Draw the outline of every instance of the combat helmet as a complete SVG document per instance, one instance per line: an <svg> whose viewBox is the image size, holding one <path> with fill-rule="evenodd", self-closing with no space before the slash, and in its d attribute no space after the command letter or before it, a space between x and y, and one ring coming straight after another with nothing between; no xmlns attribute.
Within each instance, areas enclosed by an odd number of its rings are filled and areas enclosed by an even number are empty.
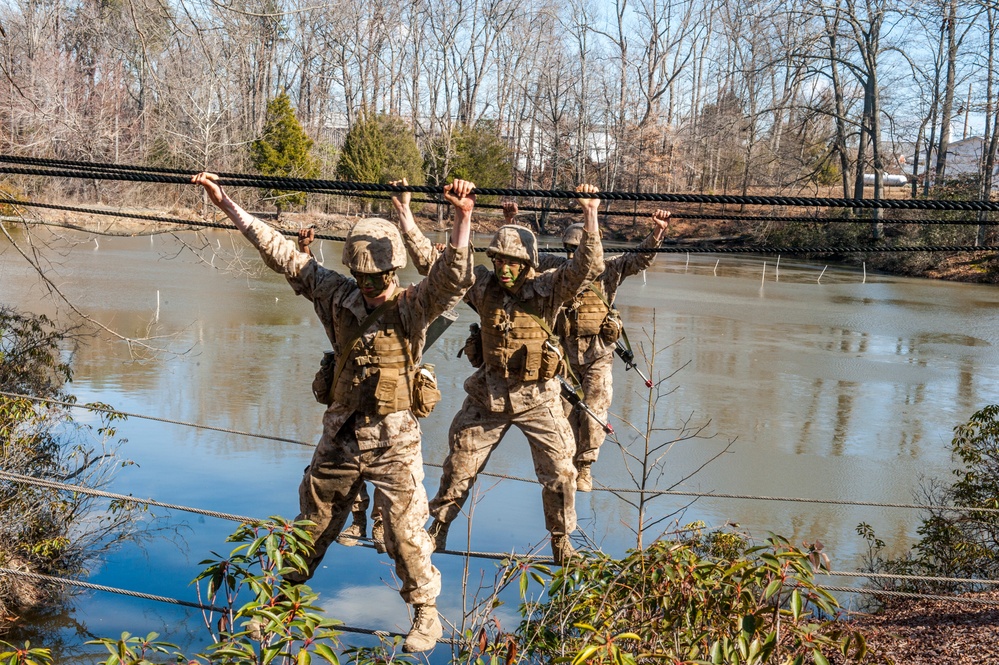
<svg viewBox="0 0 999 665"><path fill-rule="evenodd" d="M342 261L349 270L360 273L378 273L404 268L407 262L406 252L398 228L391 222L381 218L368 218L357 222L351 230L344 245Z"/></svg>
<svg viewBox="0 0 999 665"><path fill-rule="evenodd" d="M568 226L565 230L562 237L562 241L564 245L578 246L582 242L584 226L580 223L575 223Z"/></svg>
<svg viewBox="0 0 999 665"><path fill-rule="evenodd" d="M525 227L517 225L504 225L497 230L486 252L488 257L502 256L524 261L532 268L537 269L538 265L538 256L537 243L534 233Z"/></svg>

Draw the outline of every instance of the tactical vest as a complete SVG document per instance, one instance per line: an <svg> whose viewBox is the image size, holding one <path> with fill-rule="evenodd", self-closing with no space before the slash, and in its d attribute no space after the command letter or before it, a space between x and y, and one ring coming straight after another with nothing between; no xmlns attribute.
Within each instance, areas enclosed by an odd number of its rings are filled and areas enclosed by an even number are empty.
<svg viewBox="0 0 999 665"><path fill-rule="evenodd" d="M589 288L585 289L571 301L565 305L560 313L561 324L559 330L569 337L585 337L597 335L601 332L601 327L609 311L601 295L593 290L601 288L595 283Z"/></svg>
<svg viewBox="0 0 999 665"><path fill-rule="evenodd" d="M486 366L498 372L505 378L513 377L526 382L551 379L555 370L548 367L545 344L550 336L521 305L515 306L509 316L504 308L505 290L492 275L480 311L483 358Z"/></svg>
<svg viewBox="0 0 999 665"><path fill-rule="evenodd" d="M371 416L384 416L397 411L410 409L413 384L417 369L402 324L397 301L379 317L378 331L372 340L366 342L362 336L351 349L341 349L340 353L349 353L342 372L337 379L332 398L349 409ZM340 319L337 330L347 330L358 325L352 312L342 307L338 314Z"/></svg>

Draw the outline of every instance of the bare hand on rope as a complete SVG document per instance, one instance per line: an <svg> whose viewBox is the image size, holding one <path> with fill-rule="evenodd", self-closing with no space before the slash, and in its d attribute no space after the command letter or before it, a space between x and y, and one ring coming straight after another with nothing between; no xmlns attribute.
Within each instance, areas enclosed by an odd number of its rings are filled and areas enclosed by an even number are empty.
<svg viewBox="0 0 999 665"><path fill-rule="evenodd" d="M519 211L518 205L516 202L508 201L502 203L502 206L505 224L513 224Z"/></svg>
<svg viewBox="0 0 999 665"><path fill-rule="evenodd" d="M653 231L654 239L658 242L662 240L668 227L671 216L671 211L660 209L654 212L652 216L653 224Z"/></svg>
<svg viewBox="0 0 999 665"><path fill-rule="evenodd" d="M599 198L580 198L578 201L585 211L598 211L601 202ZM598 193L600 189L593 185L587 184L581 184L576 187L576 192L585 193Z"/></svg>
<svg viewBox="0 0 999 665"><path fill-rule="evenodd" d="M405 209L408 209L411 201L412 193L406 190L405 192L393 193L391 199L394 206L401 215ZM391 181L387 184L394 186L399 186L408 187L408 179L404 178L400 180Z"/></svg>
<svg viewBox="0 0 999 665"><path fill-rule="evenodd" d="M315 227L310 227L308 228L300 229L297 233L297 239L299 251L311 255L311 251L309 247L315 238Z"/></svg>
<svg viewBox="0 0 999 665"><path fill-rule="evenodd" d="M410 207L411 197L411 192L392 193L391 200L397 213L399 229L404 235L413 231L416 227L416 222ZM408 179L404 178L400 180L390 181L388 185L408 187Z"/></svg>
<svg viewBox="0 0 999 665"><path fill-rule="evenodd" d="M472 215L475 206L476 198L474 192L475 186L473 182L459 179L455 179L452 183L444 186L444 196L453 208L454 223L451 232L450 243L457 248L463 248L469 245L471 229Z"/></svg>
<svg viewBox="0 0 999 665"><path fill-rule="evenodd" d="M192 177L191 182L194 184L198 184L202 185L207 193L209 198L216 206L221 207L223 202L227 198L221 187L217 182L220 177L216 174L208 172L201 172Z"/></svg>
<svg viewBox="0 0 999 665"><path fill-rule="evenodd" d="M589 233L594 233L598 232L598 219L599 207L601 202L599 198L579 198L578 201L583 209L584 223L584 229ZM576 192L585 193L596 193L600 191L596 186L584 183L576 186Z"/></svg>
<svg viewBox="0 0 999 665"><path fill-rule="evenodd" d="M455 179L452 183L444 186L444 196L454 207L464 212L469 212L473 209L475 204L474 183L470 181Z"/></svg>

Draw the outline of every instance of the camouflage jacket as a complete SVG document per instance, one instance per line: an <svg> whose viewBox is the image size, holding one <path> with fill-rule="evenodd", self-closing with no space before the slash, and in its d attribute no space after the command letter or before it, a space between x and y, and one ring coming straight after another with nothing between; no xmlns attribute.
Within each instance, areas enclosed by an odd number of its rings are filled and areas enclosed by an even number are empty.
<svg viewBox="0 0 999 665"><path fill-rule="evenodd" d="M564 260L558 268L541 273L533 272L527 276L514 295L504 290L504 308L510 313L518 300L530 303L531 308L553 329L561 304L589 285L604 269L602 245L598 234L584 233L584 239L572 260ZM543 403L557 401L561 390L558 380L524 382L514 377L503 377L485 365L476 370L465 382L464 388L472 400L493 412L519 413ZM474 267L474 283L465 294L465 300L477 312L485 300L489 288L503 289L490 278L492 270L481 264ZM421 271L420 262L433 261L434 251L429 240L418 230L402 235L409 254Z"/></svg>
<svg viewBox="0 0 999 665"><path fill-rule="evenodd" d="M266 265L286 277L295 292L311 301L337 355L341 353L340 345L349 341L347 331L336 330L338 317L333 316L340 307L350 309L357 321L350 323L356 327L368 314L363 297L353 278L323 267L312 256L298 251L296 243L257 219L250 218L250 229L244 234L258 250ZM469 247L459 249L449 245L444 251L442 261L436 261L430 268L426 279L400 291L399 310L415 362L420 362L428 325L472 284L472 255ZM364 450L395 445L405 445L420 441L420 427L416 418L410 410L394 412L383 417L370 417L357 413L353 423L359 447ZM324 433L332 438L354 413L335 401L328 407L323 419ZM377 332L379 325L376 321L361 337L368 343Z"/></svg>
<svg viewBox="0 0 999 665"><path fill-rule="evenodd" d="M656 254L652 252L646 253L628 252L604 261L605 269L593 282L601 288L608 303L613 305L617 291L624 279L648 268L654 261ZM613 354L615 345L604 342L599 335L580 337L562 337L562 343L574 372L600 358ZM564 255L553 253L542 253L539 258L539 270L550 270L565 264L569 260ZM651 233L637 246L641 249L652 249L661 245Z"/></svg>

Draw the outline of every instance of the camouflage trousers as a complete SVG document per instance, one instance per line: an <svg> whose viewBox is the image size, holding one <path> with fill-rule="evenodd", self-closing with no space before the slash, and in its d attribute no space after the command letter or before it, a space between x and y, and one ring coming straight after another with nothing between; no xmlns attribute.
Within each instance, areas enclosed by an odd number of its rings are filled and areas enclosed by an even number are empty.
<svg viewBox="0 0 999 665"><path fill-rule="evenodd" d="M489 457L511 426L519 427L529 442L536 474L542 488L542 499L546 529L554 535L568 535L576 529L575 496L576 471L572 462L572 431L558 403L545 403L517 414L492 412L467 398L452 422L449 433L449 452L445 460L438 494L431 500L431 515L440 522L449 523L455 519L465 503L476 478L483 469Z"/></svg>
<svg viewBox="0 0 999 665"><path fill-rule="evenodd" d="M396 567L396 573L401 582L400 595L410 605L433 603L441 590L440 572L431 564L432 543L425 529L428 516L428 503L423 481L424 476L422 455L419 443L391 446L363 451L359 449L349 421L335 437L323 436L306 471L299 489L300 511L298 519L312 520L317 525L309 529L315 539L315 552L309 560L309 575L289 575L285 578L292 582L303 582L313 575L327 550L342 530L355 500L365 481L373 484L375 510L380 511L385 524L385 546Z"/></svg>
<svg viewBox="0 0 999 665"><path fill-rule="evenodd" d="M571 367L581 383L584 395L583 400L602 422L606 424L613 395L612 369L614 356L611 354L597 359L586 365ZM575 440L575 448L574 461L577 467L583 462L592 463L597 461L600 448L606 439L606 433L602 427L581 408L575 408L563 399L566 415L569 421Z"/></svg>

